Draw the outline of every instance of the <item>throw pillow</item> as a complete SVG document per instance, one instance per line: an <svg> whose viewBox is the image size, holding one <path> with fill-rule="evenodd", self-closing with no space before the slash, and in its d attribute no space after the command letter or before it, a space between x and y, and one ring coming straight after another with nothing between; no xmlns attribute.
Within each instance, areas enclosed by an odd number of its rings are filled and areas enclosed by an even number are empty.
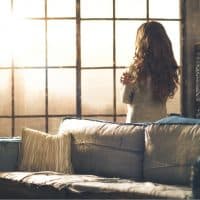
<svg viewBox="0 0 200 200"><path fill-rule="evenodd" d="M22 132L21 158L20 169L20 170L27 171L52 171L64 173L72 173L71 156L71 135L69 134L62 135L62 134L55 135L51 135L40 131L27 128L24 128Z"/></svg>

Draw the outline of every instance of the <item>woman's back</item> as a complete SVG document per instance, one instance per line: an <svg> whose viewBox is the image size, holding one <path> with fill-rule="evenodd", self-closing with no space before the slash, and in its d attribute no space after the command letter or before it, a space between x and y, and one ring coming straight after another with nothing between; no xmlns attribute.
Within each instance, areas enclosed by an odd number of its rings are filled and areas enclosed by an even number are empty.
<svg viewBox="0 0 200 200"><path fill-rule="evenodd" d="M155 101L153 97L151 82L151 79L148 79L146 83L143 87L139 87L137 83L134 87L134 92L132 86L125 85L126 88L125 88L124 92L127 92L127 94L124 94L124 99L126 95L128 95L128 89L129 91L129 96L132 96L132 99L130 99L128 103L127 100L122 100L127 102L128 104L128 109L126 121L127 123L134 122L152 122L160 119L166 116L167 114L166 103ZM132 91L132 95L131 94Z"/></svg>

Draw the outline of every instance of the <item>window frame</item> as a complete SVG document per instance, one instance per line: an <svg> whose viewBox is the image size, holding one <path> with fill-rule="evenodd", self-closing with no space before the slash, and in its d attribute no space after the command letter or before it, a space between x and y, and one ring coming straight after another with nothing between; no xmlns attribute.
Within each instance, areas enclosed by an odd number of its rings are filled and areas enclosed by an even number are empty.
<svg viewBox="0 0 200 200"><path fill-rule="evenodd" d="M0 69L11 69L11 115L1 115L0 118L6 118L11 119L11 130L12 136L15 136L15 123L16 119L21 118L45 118L45 131L48 132L49 130L49 122L48 122L50 118L62 118L68 116L82 118L87 117L85 118L100 117L104 118L108 117L114 119L111 121L118 121L118 118L125 117L125 114L117 114L117 89L116 84L117 80L116 78L118 69L124 69L125 67L116 65L116 21L121 21L125 20L127 21L132 20L147 21L151 20L168 21L176 21L180 22L180 26L181 28L180 33L181 37L180 45L181 51L180 53L182 58L182 50L184 47L183 41L184 35L184 29L183 31L184 23L183 13L185 12L184 7L184 0L180 0L180 11L181 11L179 19L171 18L149 18L149 5L151 0L146 0L146 10L147 10L145 18L117 18L115 9L116 5L115 0L112 0L113 6L112 17L106 18L81 18L81 0L75 0L76 8L76 17L60 17L59 16L59 20L75 20L76 24L76 66L62 66L62 68L70 69L75 69L76 79L75 84L76 82L76 110L74 115L64 114L49 114L48 109L49 102L48 99L48 69L57 68L61 68L56 66L52 67L48 67L48 43L47 39L48 29L48 20L53 20L58 18L48 17L47 14L47 6L48 0L44 0L45 2L45 14L44 18L27 18L33 20L44 20L45 24L45 67L38 67L45 70L45 111L44 115L16 115L15 110L15 74L15 70L20 69L39 69L33 66L25 67L17 67L16 68L13 57L11 67L1 67ZM112 22L113 34L113 51L112 49L113 57L113 66L89 67L82 67L81 62L81 21L97 21L99 20L107 20ZM82 92L81 75L83 70L98 70L101 69L111 69L113 74L113 114L105 114L84 115L82 111L82 98L81 100ZM15 0L11 0L11 11L13 11L14 2ZM183 102L181 100L180 104Z"/></svg>

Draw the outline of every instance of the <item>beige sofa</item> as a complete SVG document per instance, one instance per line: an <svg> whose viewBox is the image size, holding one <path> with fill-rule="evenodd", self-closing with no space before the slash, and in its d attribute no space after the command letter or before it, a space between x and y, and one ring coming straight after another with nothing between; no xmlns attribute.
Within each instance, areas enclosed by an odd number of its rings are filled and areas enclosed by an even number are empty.
<svg viewBox="0 0 200 200"><path fill-rule="evenodd" d="M192 167L200 153L200 120L173 116L154 123L146 123L128 124L82 119L65 118L59 127L58 134L71 134L71 160L73 169L73 173L69 174L52 171L19 171L16 164L17 159L13 159L16 167L10 168L10 172L4 169L0 171L0 198L74 198L78 199L82 198L95 199L107 198L118 199L158 198L175 199L188 199L193 198L193 193L191 185L191 171ZM21 144L19 139L18 148ZM0 158L2 153L0 148Z"/></svg>

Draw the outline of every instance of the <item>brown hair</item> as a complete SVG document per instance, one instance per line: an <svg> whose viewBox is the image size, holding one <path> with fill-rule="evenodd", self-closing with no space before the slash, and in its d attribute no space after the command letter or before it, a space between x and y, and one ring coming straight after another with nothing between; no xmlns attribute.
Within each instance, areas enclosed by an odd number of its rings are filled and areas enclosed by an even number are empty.
<svg viewBox="0 0 200 200"><path fill-rule="evenodd" d="M129 69L134 76L136 81L141 85L140 82L145 82L147 79L147 77L151 77L152 82L153 96L154 100L157 101L165 102L168 97L173 97L177 88L178 82L178 74L179 68L174 57L172 46L171 42L163 26L159 23L154 21L150 21L145 23L141 25L137 31L135 51L135 54L133 62Z"/></svg>

